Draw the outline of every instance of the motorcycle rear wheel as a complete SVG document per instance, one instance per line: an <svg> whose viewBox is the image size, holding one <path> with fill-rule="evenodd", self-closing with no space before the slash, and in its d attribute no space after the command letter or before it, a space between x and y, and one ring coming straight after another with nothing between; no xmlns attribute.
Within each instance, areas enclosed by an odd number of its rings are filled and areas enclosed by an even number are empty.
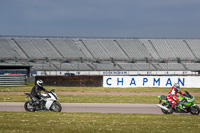
<svg viewBox="0 0 200 133"><path fill-rule="evenodd" d="M190 113L193 115L198 115L200 112L200 110L198 106L195 106L190 109Z"/></svg>
<svg viewBox="0 0 200 133"><path fill-rule="evenodd" d="M59 102L55 101L52 105L50 109L50 111L57 112L61 112L62 108L61 104Z"/></svg>
<svg viewBox="0 0 200 133"><path fill-rule="evenodd" d="M35 112L35 108L33 108L32 103L32 101L30 100L28 101L26 101L24 105L24 109L28 112Z"/></svg>
<svg viewBox="0 0 200 133"><path fill-rule="evenodd" d="M172 114L174 112L171 110L167 111L161 108L161 111L165 114ZM168 104L164 103L161 105L166 107L167 105Z"/></svg>

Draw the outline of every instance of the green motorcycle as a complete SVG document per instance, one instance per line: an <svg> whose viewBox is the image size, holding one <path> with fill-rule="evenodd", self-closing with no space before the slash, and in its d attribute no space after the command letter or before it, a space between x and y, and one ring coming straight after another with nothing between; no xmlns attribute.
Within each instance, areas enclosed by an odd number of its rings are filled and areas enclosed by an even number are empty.
<svg viewBox="0 0 200 133"><path fill-rule="evenodd" d="M193 115L198 115L200 111L198 106L195 103L194 105L195 99L195 97L191 95L188 91L185 91L185 95L181 95L176 97L181 100L181 102L177 101L176 100L177 104L177 105L176 109L172 109L172 103L171 103L167 100L167 96L161 95L162 96L158 96L159 102L159 104L157 104L161 109L161 111L165 114L172 114L173 112L180 113L189 113L189 112Z"/></svg>

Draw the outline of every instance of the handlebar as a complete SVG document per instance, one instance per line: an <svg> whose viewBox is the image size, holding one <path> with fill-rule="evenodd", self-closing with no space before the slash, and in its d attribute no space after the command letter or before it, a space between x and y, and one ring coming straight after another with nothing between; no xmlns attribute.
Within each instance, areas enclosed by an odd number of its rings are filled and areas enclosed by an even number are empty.
<svg viewBox="0 0 200 133"><path fill-rule="evenodd" d="M47 93L54 92L56 90L54 89L53 89L49 91L48 90L44 91Z"/></svg>

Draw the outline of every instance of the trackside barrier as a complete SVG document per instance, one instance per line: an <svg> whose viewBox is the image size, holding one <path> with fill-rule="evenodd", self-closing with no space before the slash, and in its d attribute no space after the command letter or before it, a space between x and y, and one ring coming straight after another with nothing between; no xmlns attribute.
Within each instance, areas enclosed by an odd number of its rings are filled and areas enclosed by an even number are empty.
<svg viewBox="0 0 200 133"><path fill-rule="evenodd" d="M44 85L51 86L58 86L77 87L125 87L172 87L174 83L179 83L181 87L188 88L200 88L200 76L35 76L35 81L39 79L40 79L44 81Z"/></svg>
<svg viewBox="0 0 200 133"><path fill-rule="evenodd" d="M102 87L103 83L102 80L103 82L103 76L36 76L35 79L36 82L39 78L40 79L44 81L44 85L51 86L58 86L75 87Z"/></svg>
<svg viewBox="0 0 200 133"><path fill-rule="evenodd" d="M17 86L26 85L26 81L27 83L26 79L26 75L0 75L0 86Z"/></svg>
<svg viewBox="0 0 200 133"><path fill-rule="evenodd" d="M181 87L188 88L200 88L200 76L104 76L103 79L103 87L171 87L175 84L173 83L179 83Z"/></svg>

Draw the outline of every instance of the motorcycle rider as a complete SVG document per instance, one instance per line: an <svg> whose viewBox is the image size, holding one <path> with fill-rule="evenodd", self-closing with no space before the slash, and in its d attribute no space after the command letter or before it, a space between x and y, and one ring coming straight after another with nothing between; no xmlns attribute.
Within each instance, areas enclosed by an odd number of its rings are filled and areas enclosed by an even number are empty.
<svg viewBox="0 0 200 133"><path fill-rule="evenodd" d="M180 85L177 83L176 82L168 94L167 100L171 103L172 103L172 109L175 110L176 110L177 106L177 102L176 101L182 102L181 101L181 100L177 98L176 94L177 96L177 93L180 93L182 95L186 95L184 93L180 91Z"/></svg>
<svg viewBox="0 0 200 133"><path fill-rule="evenodd" d="M40 97L46 98L49 96L43 96L41 93L41 91L49 92L44 88L43 87L43 81L41 80L37 80L36 83L32 89L30 94L33 101L34 101L33 106L34 107L37 105L39 105L39 100L42 98Z"/></svg>

